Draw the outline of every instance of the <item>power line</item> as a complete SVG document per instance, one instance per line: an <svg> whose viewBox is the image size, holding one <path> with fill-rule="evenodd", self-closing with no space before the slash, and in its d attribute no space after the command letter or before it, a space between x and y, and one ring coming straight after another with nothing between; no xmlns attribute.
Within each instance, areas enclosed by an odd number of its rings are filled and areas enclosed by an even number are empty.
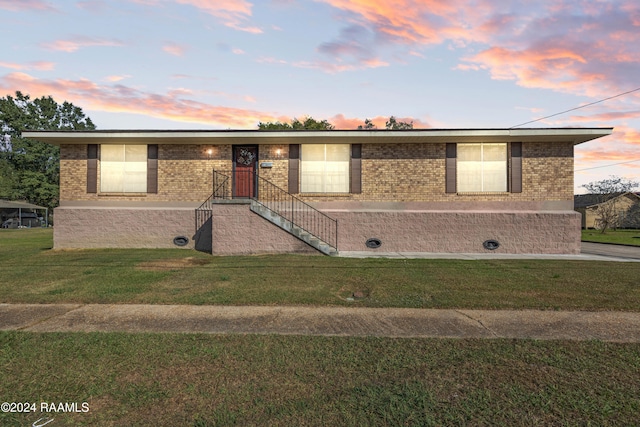
<svg viewBox="0 0 640 427"><path fill-rule="evenodd" d="M510 129L516 128L524 125L540 121L549 118L564 114L568 112L574 111L580 109L612 99L619 97L638 91L640 91L640 87L639 87L632 90L622 93L606 98L593 102L577 107L547 116L516 125L509 128Z"/></svg>
<svg viewBox="0 0 640 427"><path fill-rule="evenodd" d="M573 171L576 172L584 171L588 170L602 168L619 165L624 164L626 164L640 161L640 159L635 159L637 160L625 161L627 162L622 162L606 165L593 167L580 169Z"/></svg>

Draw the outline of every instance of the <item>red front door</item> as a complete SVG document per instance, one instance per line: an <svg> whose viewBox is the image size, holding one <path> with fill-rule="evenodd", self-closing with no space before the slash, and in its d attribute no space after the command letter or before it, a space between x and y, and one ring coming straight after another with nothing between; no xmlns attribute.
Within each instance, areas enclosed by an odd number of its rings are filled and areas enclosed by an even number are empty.
<svg viewBox="0 0 640 427"><path fill-rule="evenodd" d="M255 196L255 174L257 165L258 151L258 146L233 146L234 170L233 197L242 198L250 198Z"/></svg>

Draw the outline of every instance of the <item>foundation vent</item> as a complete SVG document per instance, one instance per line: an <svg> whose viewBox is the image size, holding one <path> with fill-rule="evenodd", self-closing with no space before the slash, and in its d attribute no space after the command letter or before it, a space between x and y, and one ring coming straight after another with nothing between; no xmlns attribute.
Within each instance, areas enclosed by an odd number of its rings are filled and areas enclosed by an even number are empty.
<svg viewBox="0 0 640 427"><path fill-rule="evenodd" d="M375 249L379 248L382 244L381 240L377 238L370 238L366 240L365 244L368 248Z"/></svg>
<svg viewBox="0 0 640 427"><path fill-rule="evenodd" d="M189 239L187 237L183 236L178 236L173 239L173 241L174 245L179 246L185 246L189 243Z"/></svg>
<svg viewBox="0 0 640 427"><path fill-rule="evenodd" d="M500 247L500 243L496 240L490 239L483 242L483 247L488 250L495 250L499 248Z"/></svg>

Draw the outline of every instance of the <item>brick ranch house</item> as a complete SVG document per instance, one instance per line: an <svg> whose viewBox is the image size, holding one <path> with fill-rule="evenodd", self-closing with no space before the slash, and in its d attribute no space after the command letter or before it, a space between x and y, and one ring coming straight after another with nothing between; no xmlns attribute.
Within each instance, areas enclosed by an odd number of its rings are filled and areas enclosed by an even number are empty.
<svg viewBox="0 0 640 427"><path fill-rule="evenodd" d="M60 206L55 209L54 248L98 248L187 247L218 254L323 252L329 254L354 251L461 253L481 252L579 254L581 215L573 210L573 146L611 134L613 128L534 128L526 129L473 129L274 131L242 130L204 131L27 131L22 136L60 146Z"/></svg>

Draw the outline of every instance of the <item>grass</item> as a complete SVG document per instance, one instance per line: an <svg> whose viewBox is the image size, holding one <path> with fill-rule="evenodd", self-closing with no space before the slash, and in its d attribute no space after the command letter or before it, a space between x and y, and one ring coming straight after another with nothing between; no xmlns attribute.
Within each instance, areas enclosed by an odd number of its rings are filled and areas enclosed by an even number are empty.
<svg viewBox="0 0 640 427"><path fill-rule="evenodd" d="M22 426L54 419L50 425L205 426L291 426L499 425L528 426L567 425L635 425L640 408L640 344L562 341L361 338L247 335L87 333L37 333L0 330L0 402L36 402L36 413L0 413L1 426ZM640 305L639 264L562 261L480 261L341 259L303 256L214 257L187 250L97 250L51 251L51 230L0 230L0 302L54 303L58 302L198 304L300 304L454 308L522 308L616 310L636 310ZM89 413L40 413L40 402L89 404ZM358 291L367 297L350 302L345 298Z"/></svg>
<svg viewBox="0 0 640 427"><path fill-rule="evenodd" d="M50 250L52 242L51 230L41 229L0 231L0 303L125 303L257 305L316 305L384 307L510 309L623 310L637 310L640 305L640 263L615 263L583 261L507 260L476 261L452 260L353 259L318 256L283 255L228 257L215 257L189 250ZM348 301L353 293L360 293L366 297Z"/></svg>
<svg viewBox="0 0 640 427"><path fill-rule="evenodd" d="M0 395L3 401L44 402L88 402L89 413L26 414L0 413L0 426L27 426L44 415L55 418L53 425L202 426L252 425L271 426L472 425L636 425L640 406L640 344L514 340L455 340L238 335L233 336L105 333L47 334L0 331Z"/></svg>
<svg viewBox="0 0 640 427"><path fill-rule="evenodd" d="M636 246L640 246L640 230L609 230L602 234L599 230L587 229L589 230L582 230L582 241L588 242L609 243L631 245Z"/></svg>

